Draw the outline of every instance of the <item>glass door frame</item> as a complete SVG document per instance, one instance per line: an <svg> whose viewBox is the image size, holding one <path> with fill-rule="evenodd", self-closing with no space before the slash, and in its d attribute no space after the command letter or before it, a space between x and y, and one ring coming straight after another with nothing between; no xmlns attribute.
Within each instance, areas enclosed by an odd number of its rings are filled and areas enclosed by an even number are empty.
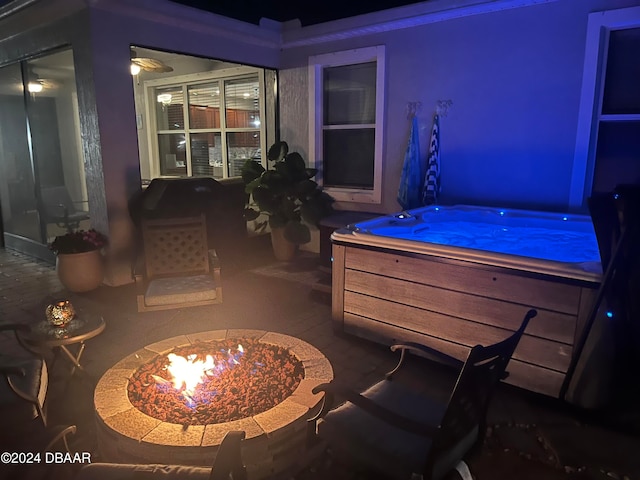
<svg viewBox="0 0 640 480"><path fill-rule="evenodd" d="M28 153L28 161L30 173L33 183L33 191L28 193L35 201L35 207L37 211L39 239L30 238L14 232L8 232L5 226L4 219L0 217L3 222L1 231L2 239L2 246L7 247L51 263L55 263L55 256L48 247L49 237L47 220L44 214L45 208L42 192L43 187L42 174L38 165L37 157L38 153L34 145L34 119L36 115L34 111L35 105L28 95L36 95L29 92L29 84L31 72L30 62L66 51L70 52L74 69L73 82L73 87L77 93L77 79L75 73L75 62L73 58L73 50L71 45L62 45L13 62L5 64L1 68L9 67L13 65L19 64L22 83L22 102L25 118L26 141ZM61 148L59 156L63 156L65 152ZM64 178L64 168L59 174ZM76 106L73 114L78 114ZM82 173L82 181L87 181ZM55 111L57 121L57 107ZM60 134L58 130L58 142Z"/></svg>

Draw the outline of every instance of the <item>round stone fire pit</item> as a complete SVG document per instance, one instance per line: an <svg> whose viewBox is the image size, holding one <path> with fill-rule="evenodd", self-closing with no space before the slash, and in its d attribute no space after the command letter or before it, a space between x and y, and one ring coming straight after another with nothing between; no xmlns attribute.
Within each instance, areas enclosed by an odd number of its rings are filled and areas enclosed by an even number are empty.
<svg viewBox="0 0 640 480"><path fill-rule="evenodd" d="M253 330L230 329L197 333L175 337L149 345L123 359L106 372L97 384L94 400L97 422L98 447L103 461L123 463L151 463L211 466L222 438L229 430L242 430L247 433L243 446L243 457L250 479L262 479L281 472L294 463L302 451L306 432L306 420L316 412L322 399L322 395L314 395L310 392L315 386L333 379L331 364L320 351L302 340L278 333ZM228 422L196 425L164 421L145 414L132 404L127 390L137 371L160 354L166 354L176 349L183 351L188 345L203 346L202 342L221 341L227 339L248 339L247 343L258 342L284 349L301 363L304 374L293 393L274 407L260 413Z"/></svg>

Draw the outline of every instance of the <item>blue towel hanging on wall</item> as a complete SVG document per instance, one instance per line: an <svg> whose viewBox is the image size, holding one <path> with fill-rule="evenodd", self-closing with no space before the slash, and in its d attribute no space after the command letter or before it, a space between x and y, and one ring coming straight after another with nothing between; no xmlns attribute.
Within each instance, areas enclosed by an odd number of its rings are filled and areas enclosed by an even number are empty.
<svg viewBox="0 0 640 480"><path fill-rule="evenodd" d="M401 176L397 199L404 210L421 207L423 184L423 170L420 161L419 134L417 118L414 116L412 120L412 124Z"/></svg>
<svg viewBox="0 0 640 480"><path fill-rule="evenodd" d="M427 170L424 181L424 192L422 201L424 205L429 205L437 202L438 193L440 192L440 136L439 117L436 113L434 117L427 163Z"/></svg>

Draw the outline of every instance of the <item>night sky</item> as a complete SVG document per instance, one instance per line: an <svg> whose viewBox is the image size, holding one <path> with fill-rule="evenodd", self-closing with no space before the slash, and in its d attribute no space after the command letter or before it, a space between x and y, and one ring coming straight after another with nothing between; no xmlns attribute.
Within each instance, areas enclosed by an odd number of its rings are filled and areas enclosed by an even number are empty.
<svg viewBox="0 0 640 480"><path fill-rule="evenodd" d="M303 26L310 25L385 9L415 3L419 3L414 0L327 0L307 2L298 0L171 0L175 2L251 23L258 24L261 17L265 17L278 21L285 21L299 18Z"/></svg>

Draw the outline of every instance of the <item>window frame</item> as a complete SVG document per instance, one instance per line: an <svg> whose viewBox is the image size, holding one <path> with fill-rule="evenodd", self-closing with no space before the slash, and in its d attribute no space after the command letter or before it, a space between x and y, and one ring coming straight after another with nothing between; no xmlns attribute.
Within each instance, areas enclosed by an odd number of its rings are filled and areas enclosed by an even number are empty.
<svg viewBox="0 0 640 480"><path fill-rule="evenodd" d="M317 181L324 189L329 194L337 201L374 204L380 204L382 200L382 174L384 146L385 76L385 49L383 45L329 53L309 57L309 157L310 165L318 169ZM375 132L374 149L374 176L372 189L367 189L352 187L342 187L324 186L322 173L324 117L323 112L324 101L323 96L323 69L329 67L336 67L371 62L376 61L376 94L375 105L376 111L374 128Z"/></svg>
<svg viewBox="0 0 640 480"><path fill-rule="evenodd" d="M185 134L185 140L187 176L183 178L193 177L193 170L191 156L191 134L206 133L220 133L223 158L223 177L215 180L237 179L241 176L229 176L227 134L239 132L259 132L260 136L261 164L266 168L266 107L264 70L252 67L240 66L234 68L211 72L206 72L177 76L161 79L148 80L144 82L145 108L145 116L149 127L147 133L147 140L149 147L149 157L151 178L168 178L172 175L161 175L158 134ZM247 79L256 75L258 79L259 91L260 126L256 128L242 127L226 127L226 109L225 82L230 80ZM190 128L188 88L192 86L219 81L220 97L220 128ZM185 128L177 130L158 130L156 111L156 88L181 87L183 95L183 112Z"/></svg>
<svg viewBox="0 0 640 480"><path fill-rule="evenodd" d="M618 114L602 114L602 108L610 31L632 28L640 28L640 6L621 9L590 13L588 18L582 83L573 166L569 196L569 208L574 209L586 209L586 198L590 195L594 178L596 154L598 139L599 124L604 121L620 121L640 119L640 115Z"/></svg>

